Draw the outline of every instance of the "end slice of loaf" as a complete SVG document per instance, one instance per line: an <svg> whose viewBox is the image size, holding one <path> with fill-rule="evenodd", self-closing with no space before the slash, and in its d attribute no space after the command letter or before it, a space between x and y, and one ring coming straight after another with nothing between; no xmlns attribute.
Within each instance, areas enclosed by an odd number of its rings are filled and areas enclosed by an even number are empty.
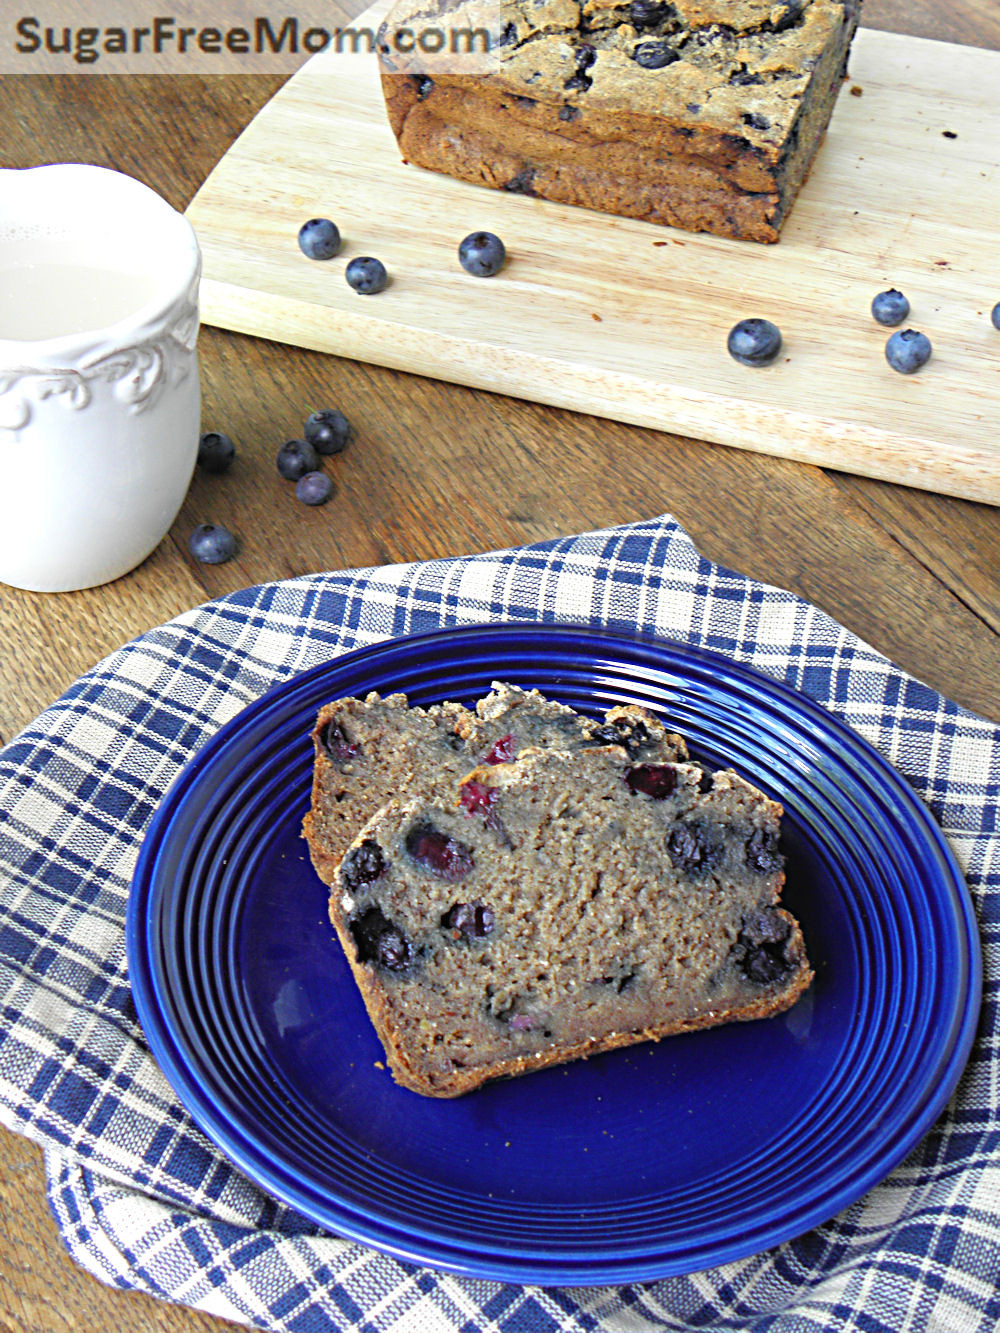
<svg viewBox="0 0 1000 1333"><path fill-rule="evenodd" d="M388 117L405 162L490 187L731 238L775 242L826 130L843 77L861 0L504 0L398 0L379 32L378 55Z"/></svg>
<svg viewBox="0 0 1000 1333"><path fill-rule="evenodd" d="M447 790L479 762L502 763L528 749L571 748L596 742L623 744L636 759L661 761L686 758L686 744L649 711L633 705L614 707L599 721L532 691L499 682L471 710L454 701L423 708L410 706L405 694L345 698L328 703L319 713L312 735L315 755L311 805L303 830L317 874L329 885L343 855L363 824L389 800L408 798L433 799L439 789Z"/></svg>
<svg viewBox="0 0 1000 1333"><path fill-rule="evenodd" d="M781 808L731 771L707 775L695 763L639 763L620 746L533 752L505 765L481 765L431 801L402 794L374 816L354 840L336 874L329 912L396 1080L418 1094L454 1097L497 1077L516 1075L616 1047L737 1020L764 1018L791 1007L812 978L799 925L779 904L785 873L779 844Z"/></svg>

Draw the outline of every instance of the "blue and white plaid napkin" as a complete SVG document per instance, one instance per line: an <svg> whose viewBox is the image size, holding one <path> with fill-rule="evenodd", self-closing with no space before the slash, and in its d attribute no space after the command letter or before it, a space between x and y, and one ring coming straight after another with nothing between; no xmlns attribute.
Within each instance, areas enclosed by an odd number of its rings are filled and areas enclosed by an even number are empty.
<svg viewBox="0 0 1000 1333"><path fill-rule="evenodd" d="M99 1279L268 1329L312 1333L616 1333L690 1329L769 1333L969 1333L1000 1328L1000 730L911 679L822 613L787 592L749 581L702 558L677 523L662 518L487 555L307 577L255 587L197 608L140 637L95 667L0 753L0 1119L45 1147L51 1204L70 1253ZM268 1198L227 1163L190 1121L148 1053L130 997L123 928L131 872L149 819L176 773L218 727L268 688L337 654L390 637L481 621L570 621L651 633L720 651L805 691L872 742L929 803L968 876L985 949L986 993L977 1045L958 1091L935 1129L887 1180L830 1223L772 1251L696 1275L616 1288L537 1289L435 1274L335 1238Z"/></svg>

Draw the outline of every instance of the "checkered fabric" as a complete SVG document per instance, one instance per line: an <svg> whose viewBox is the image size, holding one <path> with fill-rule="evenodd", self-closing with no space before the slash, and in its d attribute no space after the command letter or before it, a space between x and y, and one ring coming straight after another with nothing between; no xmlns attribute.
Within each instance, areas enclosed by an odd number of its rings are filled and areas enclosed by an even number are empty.
<svg viewBox="0 0 1000 1333"><path fill-rule="evenodd" d="M662 518L493 554L307 577L252 588L197 608L137 639L96 666L0 753L0 1118L45 1147L52 1207L72 1256L101 1279L268 1329L302 1333L644 1333L648 1330L713 1329L755 1333L961 1333L1000 1328L1000 952L1000 731L914 680L813 607L784 591L749 581L702 558L676 522ZM958 1091L934 1130L885 1182L829 1223L768 1253L690 1276L617 1288L537 1289L435 1274L333 1237L264 1195L226 1162L190 1121L148 1053L129 995L123 927L129 882L144 831L171 779L220 725L271 686L333 656L392 636L483 621L559 621L643 631L720 651L805 691L873 743L929 803L968 877L986 950L986 995L977 1044Z"/></svg>

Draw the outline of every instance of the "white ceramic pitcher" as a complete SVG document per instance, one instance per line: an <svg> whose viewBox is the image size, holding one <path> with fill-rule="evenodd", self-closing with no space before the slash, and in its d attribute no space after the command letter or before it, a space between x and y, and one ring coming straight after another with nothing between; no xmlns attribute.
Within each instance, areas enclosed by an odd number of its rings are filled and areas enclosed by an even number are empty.
<svg viewBox="0 0 1000 1333"><path fill-rule="evenodd" d="M105 583L136 567L157 545L171 526L187 491L196 461L200 418L200 391L196 351L200 254L192 225L149 187L124 174L87 164L63 164L0 172L0 581L37 592L69 591Z"/></svg>

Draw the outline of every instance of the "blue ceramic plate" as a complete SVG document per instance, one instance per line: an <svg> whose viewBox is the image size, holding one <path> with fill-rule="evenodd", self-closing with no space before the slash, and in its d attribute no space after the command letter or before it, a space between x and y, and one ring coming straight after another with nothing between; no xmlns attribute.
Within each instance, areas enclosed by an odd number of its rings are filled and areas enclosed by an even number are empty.
<svg viewBox="0 0 1000 1333"><path fill-rule="evenodd" d="M809 699L709 651L571 627L510 625L449 630L380 644L327 663L272 690L224 727L193 759L164 798L141 852L129 906L129 960L136 1005L153 1052L191 1115L220 1149L262 1188L334 1232L439 1269L538 1284L599 1284L649 1280L730 1261L796 1236L859 1198L914 1146L942 1110L969 1054L980 997L980 956L972 906L959 870L937 826L906 784L873 749ZM773 1019L679 1036L490 1086L456 1101L426 1099L396 1086L382 1066L382 1052L326 917L326 891L314 874L299 832L311 785L310 730L317 707L332 697L402 690L416 703L476 699L497 679L534 687L583 711L598 712L617 702L643 703L685 734L699 759L734 767L786 807L789 905L802 923L817 980L793 1011Z"/></svg>

